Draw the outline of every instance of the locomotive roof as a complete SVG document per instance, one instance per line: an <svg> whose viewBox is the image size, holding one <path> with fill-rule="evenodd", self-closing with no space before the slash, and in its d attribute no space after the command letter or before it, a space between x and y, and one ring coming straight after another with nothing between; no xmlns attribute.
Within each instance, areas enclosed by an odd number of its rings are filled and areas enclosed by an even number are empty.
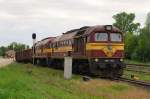
<svg viewBox="0 0 150 99"><path fill-rule="evenodd" d="M76 29L74 29L70 30L65 33L62 34L65 34L71 33L75 32L85 29L89 28L91 26L83 26L83 27Z"/></svg>
<svg viewBox="0 0 150 99"><path fill-rule="evenodd" d="M50 37L43 39L41 42L42 45L44 45L50 42L56 38L54 37Z"/></svg>
<svg viewBox="0 0 150 99"><path fill-rule="evenodd" d="M83 34L85 35L89 34L94 31L107 31L105 30L105 26L108 26L106 25L95 25L97 26L92 26L86 30L87 31ZM118 27L112 26L112 27L111 33L112 32L120 32L122 31L117 28Z"/></svg>
<svg viewBox="0 0 150 99"><path fill-rule="evenodd" d="M59 41L61 41L71 39L76 35L77 31L73 31L75 32L67 33L63 34L59 39Z"/></svg>
<svg viewBox="0 0 150 99"><path fill-rule="evenodd" d="M55 42L67 40L72 39L75 37L87 35L91 33L91 32L98 31L107 31L105 30L105 26L108 26L106 25L97 25L95 26L86 26L76 29L71 30L64 33L60 36L54 37L49 37L37 42L35 45L35 46L39 46L49 43L50 41ZM112 28L111 32L121 32L119 29L114 26L112 26Z"/></svg>
<svg viewBox="0 0 150 99"><path fill-rule="evenodd" d="M35 45L35 47L44 45L50 42L56 38L54 37L49 37L42 39L42 40L37 42Z"/></svg>
<svg viewBox="0 0 150 99"><path fill-rule="evenodd" d="M57 36L52 42L58 42L61 36Z"/></svg>
<svg viewBox="0 0 150 99"><path fill-rule="evenodd" d="M35 48L36 47L41 45L41 41L37 41L35 44Z"/></svg>
<svg viewBox="0 0 150 99"><path fill-rule="evenodd" d="M65 33L64 32L62 36L61 34L61 38L60 36L59 41L60 41L66 40L74 38L77 33L83 30L87 30L85 29L89 28L89 26L85 26L78 29L75 29L68 31Z"/></svg>
<svg viewBox="0 0 150 99"><path fill-rule="evenodd" d="M56 37L48 37L41 40L42 41L47 40L51 40L55 38Z"/></svg>

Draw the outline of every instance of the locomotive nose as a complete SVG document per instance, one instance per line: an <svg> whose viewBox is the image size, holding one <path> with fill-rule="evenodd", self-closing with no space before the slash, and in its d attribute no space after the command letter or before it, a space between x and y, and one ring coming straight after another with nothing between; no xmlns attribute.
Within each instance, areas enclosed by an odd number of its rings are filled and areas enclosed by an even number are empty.
<svg viewBox="0 0 150 99"><path fill-rule="evenodd" d="M105 54L109 57L112 57L113 56L115 52L115 48L114 48L110 45L109 45L105 47L104 50Z"/></svg>
<svg viewBox="0 0 150 99"><path fill-rule="evenodd" d="M112 51L112 46L110 45L108 45L107 48L109 51Z"/></svg>

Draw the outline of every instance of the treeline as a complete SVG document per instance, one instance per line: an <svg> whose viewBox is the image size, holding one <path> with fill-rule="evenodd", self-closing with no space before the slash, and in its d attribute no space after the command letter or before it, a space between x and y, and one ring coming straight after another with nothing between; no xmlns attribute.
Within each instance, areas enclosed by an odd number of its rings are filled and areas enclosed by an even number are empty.
<svg viewBox="0 0 150 99"><path fill-rule="evenodd" d="M9 45L5 47L6 46L1 46L0 49L0 56L5 56L6 51L12 50L17 51L23 50L29 48L29 46L24 44L14 42Z"/></svg>
<svg viewBox="0 0 150 99"><path fill-rule="evenodd" d="M129 59L140 61L146 62L150 61L150 40L149 42L150 38L150 13L148 13L145 23L144 27L142 28L141 29L140 23L136 23L134 22L135 18L135 14L134 13L130 13L123 12L119 13L113 16L114 20L115 18L115 23L112 25L114 25L120 29L126 34L124 34L125 36L125 56L128 60Z"/></svg>

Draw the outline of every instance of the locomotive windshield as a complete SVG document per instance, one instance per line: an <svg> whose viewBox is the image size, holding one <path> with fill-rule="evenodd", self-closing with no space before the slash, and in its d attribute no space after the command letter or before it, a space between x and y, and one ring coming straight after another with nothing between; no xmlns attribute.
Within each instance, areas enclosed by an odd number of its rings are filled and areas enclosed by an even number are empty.
<svg viewBox="0 0 150 99"><path fill-rule="evenodd" d="M95 41L108 41L108 33L96 33L95 36Z"/></svg>
<svg viewBox="0 0 150 99"><path fill-rule="evenodd" d="M110 40L114 42L121 42L122 40L122 35L119 33L110 33Z"/></svg>
<svg viewBox="0 0 150 99"><path fill-rule="evenodd" d="M116 42L121 42L122 40L122 35L119 33L96 33L95 36L95 41L105 41L103 42L107 41Z"/></svg>

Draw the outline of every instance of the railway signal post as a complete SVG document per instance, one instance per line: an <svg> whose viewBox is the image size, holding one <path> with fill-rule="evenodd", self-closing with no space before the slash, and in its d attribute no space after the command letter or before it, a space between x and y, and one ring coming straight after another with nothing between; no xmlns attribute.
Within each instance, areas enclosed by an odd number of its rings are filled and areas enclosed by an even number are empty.
<svg viewBox="0 0 150 99"><path fill-rule="evenodd" d="M72 76L72 57L68 55L69 56L65 56L64 61L64 78L66 79L70 79Z"/></svg>
<svg viewBox="0 0 150 99"><path fill-rule="evenodd" d="M35 63L35 47L34 46L36 42L36 33L34 33L32 34L33 44L33 66Z"/></svg>

